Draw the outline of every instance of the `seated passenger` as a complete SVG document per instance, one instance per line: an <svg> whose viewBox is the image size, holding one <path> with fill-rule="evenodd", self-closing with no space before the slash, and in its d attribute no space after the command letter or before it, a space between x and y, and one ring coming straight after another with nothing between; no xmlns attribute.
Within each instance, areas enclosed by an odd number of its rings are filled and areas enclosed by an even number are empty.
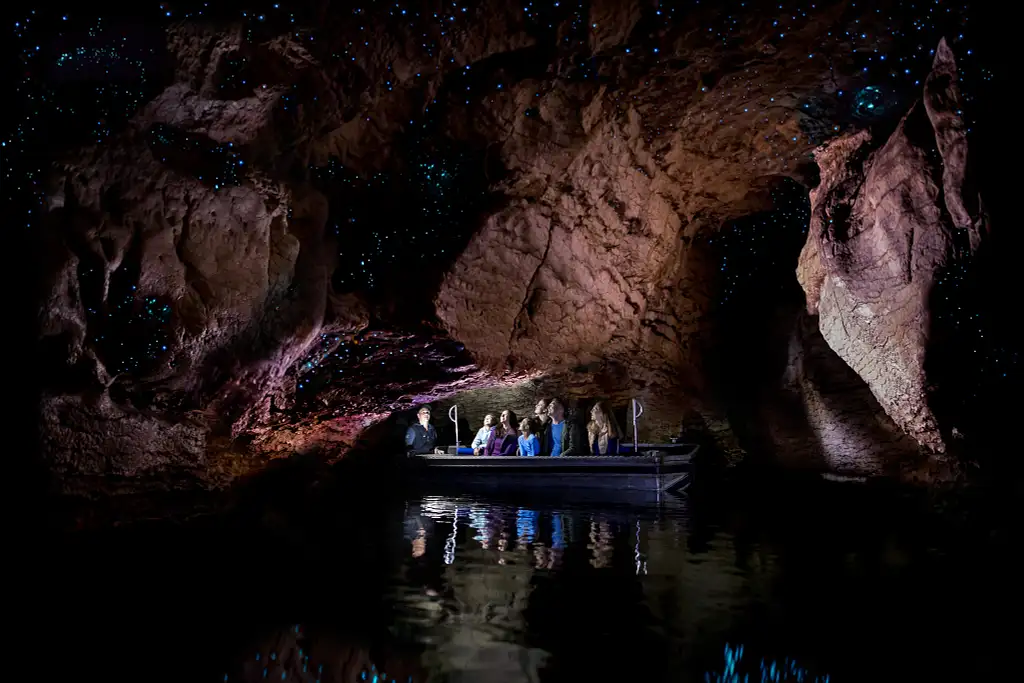
<svg viewBox="0 0 1024 683"><path fill-rule="evenodd" d="M552 399L548 406L548 412L550 419L545 426L541 436L541 453L553 457L586 455L586 450L578 421L573 416L567 417L564 405L557 399Z"/></svg>
<svg viewBox="0 0 1024 683"><path fill-rule="evenodd" d="M540 455L540 443L538 437L532 432L533 422L532 418L525 418L520 423L520 430L521 434L518 438L518 444L517 455L529 457Z"/></svg>
<svg viewBox="0 0 1024 683"><path fill-rule="evenodd" d="M548 412L549 401L546 399L542 399L536 404L534 414L532 417L532 433L539 436L543 431L550 419Z"/></svg>
<svg viewBox="0 0 1024 683"><path fill-rule="evenodd" d="M478 431L471 445L474 455L481 455L487 444L490 435L497 425L494 414L487 414L484 418L483 425Z"/></svg>
<svg viewBox="0 0 1024 683"><path fill-rule="evenodd" d="M405 437L406 452L411 455L426 454L432 453L437 439L437 433L434 427L430 422L431 412L429 406L422 406L417 413L418 423L411 425L407 430Z"/></svg>
<svg viewBox="0 0 1024 683"><path fill-rule="evenodd" d="M514 426L516 419L514 412L505 409L500 415L499 424L491 433L484 451L484 456L515 456L517 445L517 432Z"/></svg>
<svg viewBox="0 0 1024 683"><path fill-rule="evenodd" d="M600 401L594 405L591 414L591 420L587 427L590 452L595 455L603 455L616 454L618 450L618 445L622 435L614 416L605 403Z"/></svg>

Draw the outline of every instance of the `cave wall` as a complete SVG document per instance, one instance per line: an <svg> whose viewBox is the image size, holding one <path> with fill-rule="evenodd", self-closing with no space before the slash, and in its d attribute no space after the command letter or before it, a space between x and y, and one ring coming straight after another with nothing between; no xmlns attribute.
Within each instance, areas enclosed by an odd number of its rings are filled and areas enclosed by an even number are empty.
<svg viewBox="0 0 1024 683"><path fill-rule="evenodd" d="M950 60L942 43L921 105L913 78L885 88L870 84L878 50L909 59L921 49L898 41L893 17L841 2L823 3L795 19L771 4L739 16L716 6L684 12L639 1L529 11L487 0L442 28L421 13L400 20L378 7L357 18L326 5L298 22L190 20L166 28L174 74L117 134L63 156L47 195L41 241L46 255L38 328L44 366L43 457L65 488L106 478L164 481L174 471L216 486L270 458L320 448L341 456L390 416L424 402L466 401L468 415L497 396L532 406L527 394L606 399L622 407L635 395L645 403L642 439L660 440L686 423L737 456L751 453L825 469L886 473L913 448L876 419L880 410L927 446L939 451L920 368L924 317L900 328L918 335L897 354L851 353L868 329L838 332L857 306L828 308L861 263L883 270L895 285L870 294L887 306L909 300L920 311L928 277L948 263L946 242L928 220L971 213L973 203L948 204L960 181L938 168L965 168L963 139L951 109ZM851 378L825 381L841 371L793 311L793 271L806 224L794 213L726 245L738 220L788 211L775 194L780 183L812 190L810 228L798 276L829 345L869 383L880 409ZM877 138L864 130L910 108L897 134L863 161L837 165L828 159ZM874 197L901 178L912 178L908 206L848 201L847 190L861 178ZM888 391L873 383L872 372L894 357L914 379ZM727 302L742 279L764 294L735 307ZM852 413L870 415L853 437L835 422ZM827 223L848 203L852 222L841 237ZM907 246L875 264L868 256L889 243ZM918 137L924 121L938 157ZM783 41L772 21L790 22Z"/></svg>

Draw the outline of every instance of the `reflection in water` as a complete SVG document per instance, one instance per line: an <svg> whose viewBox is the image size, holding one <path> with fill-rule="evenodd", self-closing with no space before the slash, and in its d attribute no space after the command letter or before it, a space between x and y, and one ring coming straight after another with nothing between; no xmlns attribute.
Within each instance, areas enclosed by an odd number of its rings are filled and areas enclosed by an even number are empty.
<svg viewBox="0 0 1024 683"><path fill-rule="evenodd" d="M240 661L234 662L221 680L228 682L298 681L302 683L332 683L344 681L372 681L376 683L418 683L425 680L424 673L413 658L391 653L376 657L372 656L369 649L355 644L345 638L325 633L311 632L300 623L270 634L249 648L250 654Z"/></svg>
<svg viewBox="0 0 1024 683"><path fill-rule="evenodd" d="M531 510L520 508L517 513L516 523L519 543L532 543L536 537L537 513Z"/></svg>
<svg viewBox="0 0 1024 683"><path fill-rule="evenodd" d="M646 558L640 551L641 526L639 518L636 523L635 535L634 556L635 568L638 575L642 574L647 575L647 562Z"/></svg>
<svg viewBox="0 0 1024 683"><path fill-rule="evenodd" d="M97 676L97 680L194 680L340 682L415 683L556 683L582 681L825 683L824 671L836 681L902 682L1000 680L995 663L1012 659L1012 632L989 617L993 604L1013 615L1020 606L1019 564L999 546L991 549L988 532L963 534L966 551L901 507L882 507L876 496L851 515L851 500L834 501L831 488L819 498L794 502L791 509L724 506L709 523L707 509L635 510L511 505L433 497L393 505L330 507L291 522L283 532L243 524L188 531L147 529L145 534L49 553L45 567L76 567L77 587L65 589L66 575L53 572L38 592L72 607L47 629L70 670L110 660L96 654L117 644L124 676ZM97 615L109 615L119 627L97 627Z"/></svg>
<svg viewBox="0 0 1024 683"><path fill-rule="evenodd" d="M555 512L552 517L552 548L560 550L564 549L566 544L564 527L565 525L563 513Z"/></svg>
<svg viewBox="0 0 1024 683"><path fill-rule="evenodd" d="M593 556L590 562L593 567L598 568L608 567L610 565L613 549L611 542L612 534L610 525L606 522L597 522L595 521L590 523L590 543L587 547L592 551Z"/></svg>
<svg viewBox="0 0 1024 683"><path fill-rule="evenodd" d="M417 530L415 538L412 541L412 557L417 558L423 556L426 550L426 531L421 525Z"/></svg>

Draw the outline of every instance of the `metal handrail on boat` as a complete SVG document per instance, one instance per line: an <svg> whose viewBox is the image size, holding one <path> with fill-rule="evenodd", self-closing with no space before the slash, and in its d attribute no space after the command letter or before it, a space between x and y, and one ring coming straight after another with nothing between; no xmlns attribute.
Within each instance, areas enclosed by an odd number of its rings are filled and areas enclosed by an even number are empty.
<svg viewBox="0 0 1024 683"><path fill-rule="evenodd" d="M631 402L633 422L633 453L636 454L639 440L638 437L638 418L642 415L644 411L643 407L637 399L633 398Z"/></svg>
<svg viewBox="0 0 1024 683"><path fill-rule="evenodd" d="M459 437L458 410L458 405L454 404L449 410L448 414L449 418L455 425L455 445L457 449L461 444Z"/></svg>

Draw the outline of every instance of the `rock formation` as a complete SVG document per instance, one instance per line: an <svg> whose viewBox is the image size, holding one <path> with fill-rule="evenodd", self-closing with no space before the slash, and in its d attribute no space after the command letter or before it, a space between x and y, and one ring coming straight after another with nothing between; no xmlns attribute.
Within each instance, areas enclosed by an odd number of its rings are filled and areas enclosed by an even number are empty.
<svg viewBox="0 0 1024 683"><path fill-rule="evenodd" d="M808 240L799 260L798 276L807 296L808 311L819 316L821 332L831 348L863 378L888 415L907 433L932 452L944 453L950 425L942 429L931 406L936 385L925 364L929 348L934 342L935 288L943 273L960 261L971 261L989 227L978 193L969 178L966 126L961 117L956 68L951 48L943 40L936 51L933 69L925 81L923 100L915 103L883 145L872 144L872 135L865 130L830 142L814 154L821 170L821 184L811 191L812 217Z"/></svg>
<svg viewBox="0 0 1024 683"><path fill-rule="evenodd" d="M941 451L942 438L927 405L927 379L921 359L927 340L928 280L950 260L953 229L979 234L981 218L966 181L964 138L953 112L952 56L941 44L923 104L914 105L888 143L872 152L867 125L884 119L909 91L868 87L864 53L900 49L890 17L838 3L823 3L797 17L766 3L763 14L708 7L684 13L662 2L593 2L581 8L521 9L489 0L446 20L321 3L301 21L178 21L167 32L175 77L114 136L65 156L49 192L42 233L46 258L39 321L40 354L47 371L41 405L44 459L63 491L111 484L219 486L270 458L319 447L340 456L394 412L473 389L531 386L576 396L599 394L621 404L634 395L649 403L645 438L661 438L683 421L700 422L739 451L752 449L729 402L747 392L738 376L725 393L710 366L727 366L725 308L737 260L772 262L790 283L797 254L779 247L804 234L796 213L730 247L719 237L733 221L779 208L778 187L816 182L810 151L849 130L816 154L822 175L799 275L826 341L868 384L891 419L923 444ZM821 468L889 471L885 445L863 462L835 445L837 411L810 409L815 416L797 437L833 454ZM791 331L773 323L746 342L769 349L776 371L765 383L782 379ZM858 393L858 410L874 417L880 409Z"/></svg>

